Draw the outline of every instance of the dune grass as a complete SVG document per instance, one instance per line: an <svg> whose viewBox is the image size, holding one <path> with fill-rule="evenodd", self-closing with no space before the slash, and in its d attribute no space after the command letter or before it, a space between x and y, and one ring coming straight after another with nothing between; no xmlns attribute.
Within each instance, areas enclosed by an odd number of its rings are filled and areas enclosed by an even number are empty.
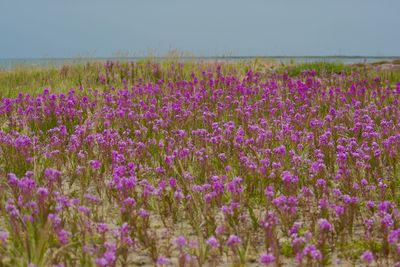
<svg viewBox="0 0 400 267"><path fill-rule="evenodd" d="M303 71L308 70L313 70L315 71L317 75L329 74L334 73L338 74L341 73L349 74L350 73L354 70L354 67L350 65L347 65L341 62L326 62L323 61L319 62L315 62L297 63L286 65L282 68L287 70L289 75L292 76L296 76L302 73Z"/></svg>
<svg viewBox="0 0 400 267"><path fill-rule="evenodd" d="M390 83L400 81L400 69L388 70L376 70L377 64L368 65L364 64L347 65L341 62L320 62L298 63L292 62L285 64L269 60L259 59L235 61L199 60L189 60L184 62L178 57L171 57L160 61L150 58L139 60L135 62L109 62L95 61L84 63L79 63L61 66L43 67L20 66L9 70L0 70L0 98L7 97L14 97L22 92L34 94L42 92L44 88L49 88L56 92L65 92L72 88L79 88L106 89L111 85L117 87L131 85L137 82L156 82L160 80L169 80L174 81L186 79L193 75L203 75L216 69L219 65L224 64L223 71L243 76L250 70L266 75L287 72L292 78L301 75L304 71L313 70L319 77L332 74L349 74L355 71L362 73L370 77L379 76Z"/></svg>
<svg viewBox="0 0 400 267"><path fill-rule="evenodd" d="M132 62L91 62L55 67L37 67L21 66L8 70L0 70L0 97L12 97L21 92L31 93L35 94L40 92L45 88L50 88L54 91L59 92L65 92L72 88L80 87L101 89L107 88L111 85L116 87L133 84L137 82L156 82L160 80L172 80L170 81L184 80L193 75L201 75L205 72L209 72L214 70L220 62L214 61L187 61L183 64L178 58L168 58L159 62L151 58ZM224 71L228 72L245 74L250 68L260 70L260 66L263 64L255 60L253 61L224 62Z"/></svg>

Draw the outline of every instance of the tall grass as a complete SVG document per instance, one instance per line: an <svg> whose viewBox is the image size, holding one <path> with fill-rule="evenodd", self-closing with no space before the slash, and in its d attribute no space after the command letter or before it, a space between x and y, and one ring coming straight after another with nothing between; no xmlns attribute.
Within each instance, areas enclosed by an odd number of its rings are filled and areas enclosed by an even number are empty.
<svg viewBox="0 0 400 267"><path fill-rule="evenodd" d="M223 65L222 72L227 73L233 73L243 78L249 70L268 76L273 74L287 72L289 76L296 77L309 70L313 70L317 76L324 76L332 74L349 74L353 72L359 72L368 77L380 76L385 81L392 83L400 80L400 68L394 69L378 70L375 65L358 64L350 65L339 62L316 62L300 63L292 62L280 64L272 60L258 59L235 61L197 60L185 60L184 65L181 57L174 55L161 60L151 57L133 62L119 62L93 61L85 63L79 63L61 66L43 67L19 66L9 70L0 70L0 98L9 97L14 97L22 92L34 94L42 92L44 88L48 88L55 92L66 92L72 88L78 88L107 89L111 85L115 87L128 86L140 82L157 82L161 80L170 81L184 80L193 76L201 76L214 71L219 65Z"/></svg>
<svg viewBox="0 0 400 267"><path fill-rule="evenodd" d="M207 72L213 72L221 62L213 61L187 61L183 64L179 58L175 57L171 57L161 61L150 58L144 59L134 62L88 62L85 64L66 65L58 67L34 67L22 66L9 70L0 70L0 97L12 97L21 92L31 93L35 94L42 91L45 88L50 88L54 91L59 92L65 92L72 88L82 87L89 88L105 89L111 85L117 87L131 85L137 82L157 82L160 80L170 81L184 80L189 78L193 75L200 76ZM255 60L250 61L225 62L223 71L235 73L239 75L244 75L250 68L259 70L267 63Z"/></svg>
<svg viewBox="0 0 400 267"><path fill-rule="evenodd" d="M328 62L323 61L319 62L315 62L297 63L293 63L286 65L285 65L280 69L286 70L290 76L296 76L307 70L311 70L315 71L317 75L323 75L335 73L337 74L344 73L348 74L352 72L354 69L354 67L340 62Z"/></svg>

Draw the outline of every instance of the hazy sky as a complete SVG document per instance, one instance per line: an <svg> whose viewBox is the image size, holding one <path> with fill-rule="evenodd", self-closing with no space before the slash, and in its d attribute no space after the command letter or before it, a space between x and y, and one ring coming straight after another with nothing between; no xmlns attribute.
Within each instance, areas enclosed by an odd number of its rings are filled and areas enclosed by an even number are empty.
<svg viewBox="0 0 400 267"><path fill-rule="evenodd" d="M243 56L268 56L285 55L289 56L322 55L400 56L400 0L232 0L46 0L0 0L0 58L21 58L99 56L115 56L120 52L134 56L142 56L150 53L161 55L172 49L190 52L198 56L228 55Z"/></svg>

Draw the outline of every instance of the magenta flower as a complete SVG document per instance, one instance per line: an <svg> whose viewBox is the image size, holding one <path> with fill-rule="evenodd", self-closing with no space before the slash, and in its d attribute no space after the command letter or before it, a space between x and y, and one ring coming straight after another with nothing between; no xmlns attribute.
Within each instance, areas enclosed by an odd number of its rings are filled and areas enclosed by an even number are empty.
<svg viewBox="0 0 400 267"><path fill-rule="evenodd" d="M48 169L45 169L44 174L46 178L47 178L49 182L54 182L58 181L59 177L60 179L61 173L61 172L55 169L50 168L46 168Z"/></svg>
<svg viewBox="0 0 400 267"><path fill-rule="evenodd" d="M98 160L90 160L89 163L92 169L97 170L101 168L101 162Z"/></svg>
<svg viewBox="0 0 400 267"><path fill-rule="evenodd" d="M318 224L320 229L325 232L329 232L332 231L332 226L329 222L329 221L323 218L318 220Z"/></svg>
<svg viewBox="0 0 400 267"><path fill-rule="evenodd" d="M361 260L368 264L370 264L374 261L374 257L372 252L368 250L366 252L365 250L361 256Z"/></svg>
<svg viewBox="0 0 400 267"><path fill-rule="evenodd" d="M179 236L175 239L175 243L180 249L184 247L185 245L186 247L187 242L186 238L183 236Z"/></svg>
<svg viewBox="0 0 400 267"><path fill-rule="evenodd" d="M268 253L264 253L260 255L259 261L262 265L267 266L273 263L274 261L275 263L275 258L272 254Z"/></svg>
<svg viewBox="0 0 400 267"><path fill-rule="evenodd" d="M163 256L159 256L156 263L157 266L163 266L170 265L170 260L167 258Z"/></svg>
<svg viewBox="0 0 400 267"><path fill-rule="evenodd" d="M229 246L235 246L241 243L241 238L237 236L232 234L233 235L230 235L226 243Z"/></svg>
<svg viewBox="0 0 400 267"><path fill-rule="evenodd" d="M6 231L4 231L0 230L0 245L6 245L7 243L7 241L9 237L9 233Z"/></svg>
<svg viewBox="0 0 400 267"><path fill-rule="evenodd" d="M213 236L212 236L208 238L206 242L208 246L210 246L212 248L218 248L220 245L218 240Z"/></svg>
<svg viewBox="0 0 400 267"><path fill-rule="evenodd" d="M99 258L98 258L95 260L96 266L100 267L104 267L108 265L108 263L107 259L103 258L105 257L101 257Z"/></svg>

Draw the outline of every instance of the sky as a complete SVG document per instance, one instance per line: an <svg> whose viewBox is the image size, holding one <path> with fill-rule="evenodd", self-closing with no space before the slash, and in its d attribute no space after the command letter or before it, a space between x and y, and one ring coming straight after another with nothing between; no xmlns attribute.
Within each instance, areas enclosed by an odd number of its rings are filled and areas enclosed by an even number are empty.
<svg viewBox="0 0 400 267"><path fill-rule="evenodd" d="M82 57L139 56L153 55L162 56L173 50L197 56L330 56L334 55L387 56L400 56L400 0L394 0L33 0L0 0L0 58L49 58Z"/></svg>

